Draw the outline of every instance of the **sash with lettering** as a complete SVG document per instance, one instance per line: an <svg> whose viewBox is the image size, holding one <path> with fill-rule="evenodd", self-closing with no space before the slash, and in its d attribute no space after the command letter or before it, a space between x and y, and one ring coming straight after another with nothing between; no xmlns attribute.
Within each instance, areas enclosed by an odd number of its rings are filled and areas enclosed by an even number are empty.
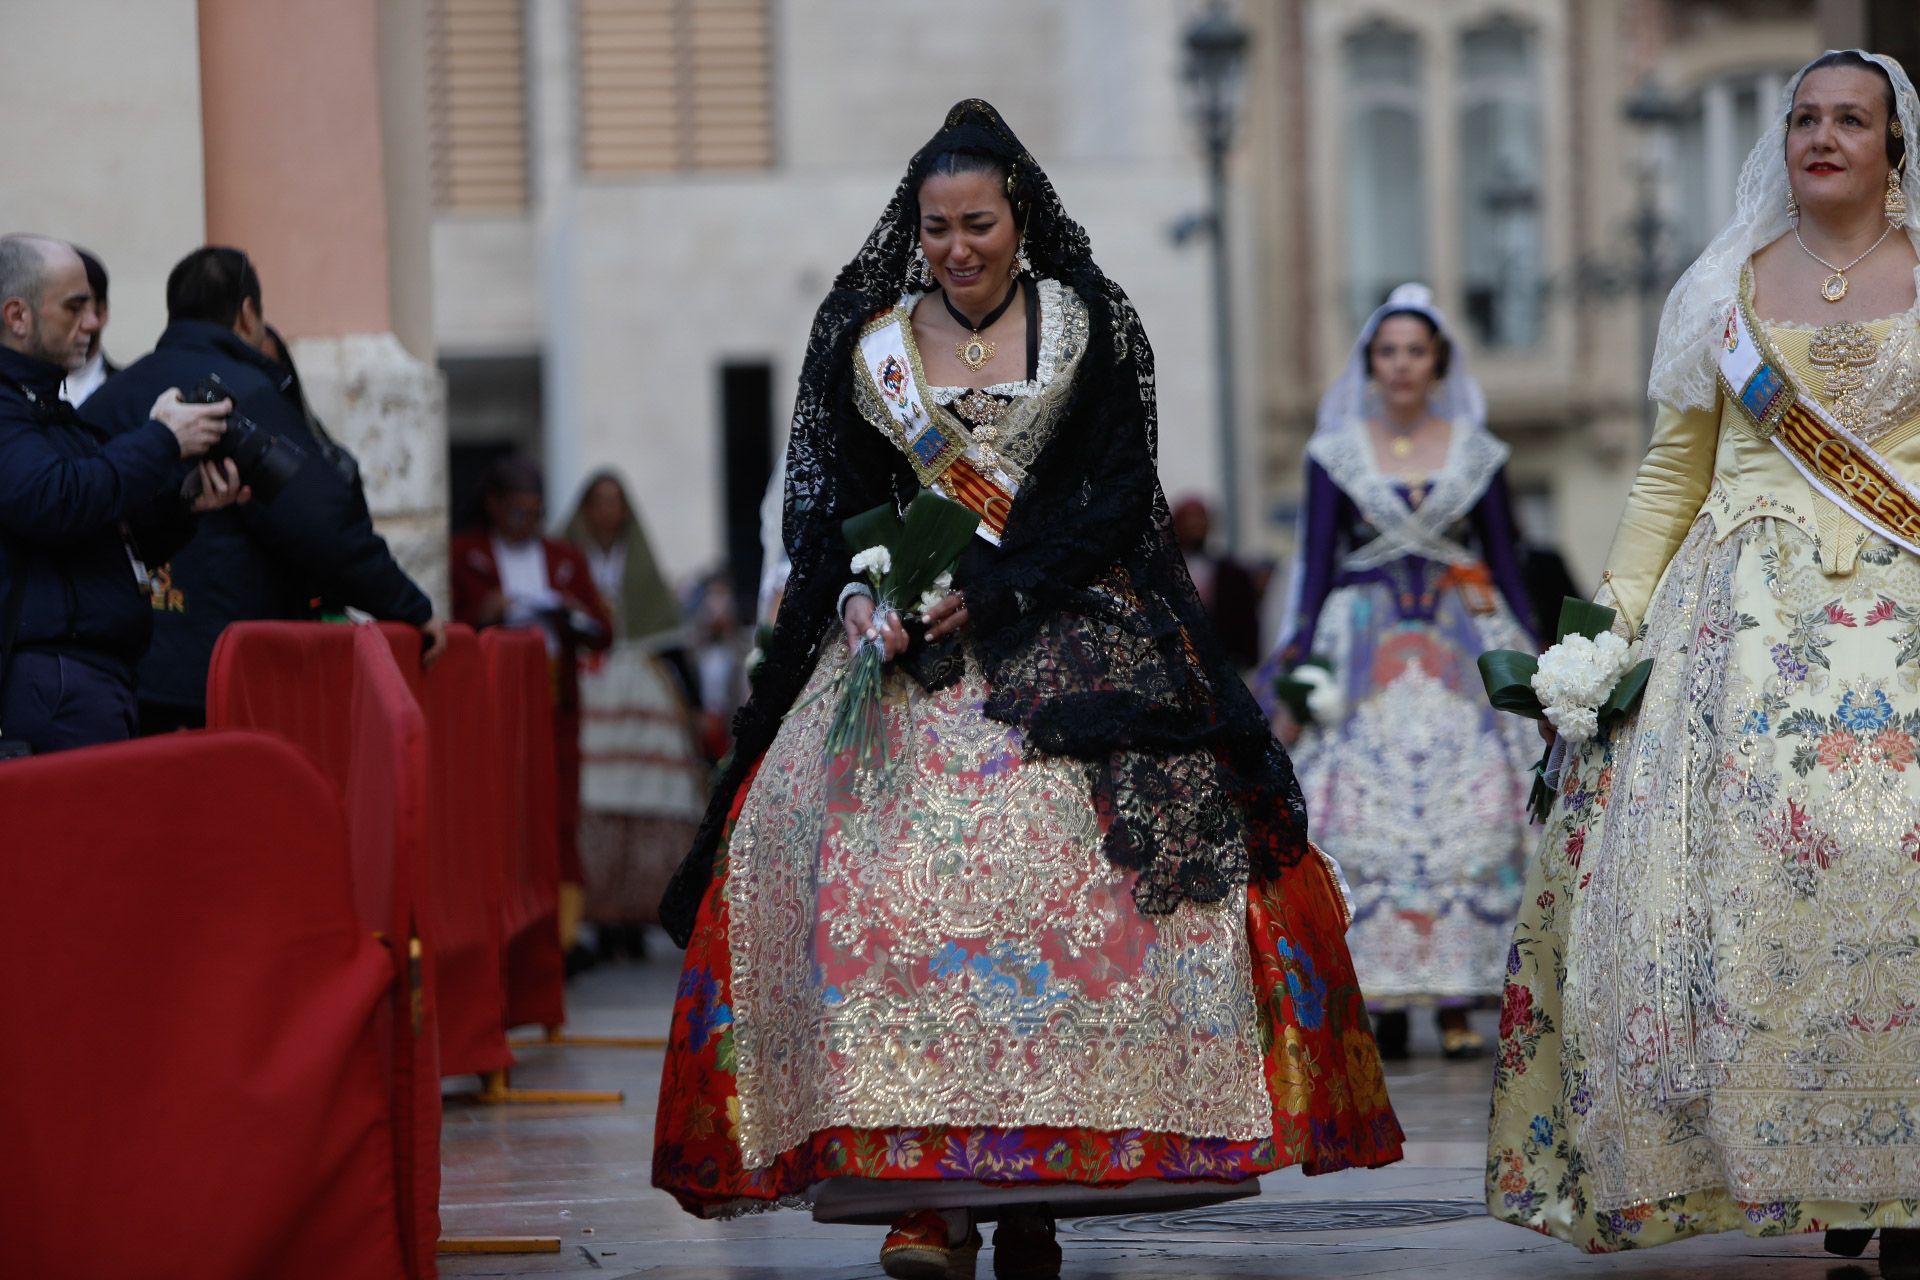
<svg viewBox="0 0 1920 1280"><path fill-rule="evenodd" d="M998 547L1018 486L1003 464L985 462L964 425L957 417L927 400L922 393L925 379L917 351L907 332L909 321L904 305L876 314L863 328L858 343L858 361L889 414L892 427L889 436L910 461L922 485L980 515L979 536Z"/></svg>
<svg viewBox="0 0 1920 1280"><path fill-rule="evenodd" d="M1754 429L1778 448L1813 487L1865 527L1915 555L1920 555L1920 493L1872 448L1835 419L1816 400L1793 385L1790 368L1765 342L1743 296L1733 304L1727 322L1718 366L1722 388Z"/></svg>

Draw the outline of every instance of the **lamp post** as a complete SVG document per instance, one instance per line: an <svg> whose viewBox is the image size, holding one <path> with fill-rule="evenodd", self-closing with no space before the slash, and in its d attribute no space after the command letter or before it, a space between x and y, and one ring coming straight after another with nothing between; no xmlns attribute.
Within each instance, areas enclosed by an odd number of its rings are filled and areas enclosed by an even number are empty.
<svg viewBox="0 0 1920 1280"><path fill-rule="evenodd" d="M1192 94L1194 110L1207 165L1210 209L1207 228L1211 239L1215 319L1217 403L1222 512L1226 549L1236 550L1240 531L1237 459L1234 424L1235 398L1233 349L1227 249L1227 202L1225 166L1237 119L1249 34L1222 0L1213 0L1186 27L1184 78Z"/></svg>

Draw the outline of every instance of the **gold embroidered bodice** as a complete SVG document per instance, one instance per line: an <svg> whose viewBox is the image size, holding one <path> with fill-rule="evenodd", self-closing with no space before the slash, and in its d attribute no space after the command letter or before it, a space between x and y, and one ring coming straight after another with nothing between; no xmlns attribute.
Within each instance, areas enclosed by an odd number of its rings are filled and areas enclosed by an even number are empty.
<svg viewBox="0 0 1920 1280"><path fill-rule="evenodd" d="M1050 439L1072 386L1074 374L1088 341L1089 321L1086 307L1070 287L1051 279L1041 279L1036 285L1040 328L1036 376L1033 380L1001 383L982 388L929 386L924 392L934 405L960 419L966 426L984 463L1004 466L1019 480ZM868 377L854 377L856 405L869 422L891 438L896 428ZM921 295L914 294L903 301L910 314ZM910 324L904 336L909 345L915 343ZM1024 363L1024 352L1008 352Z"/></svg>
<svg viewBox="0 0 1920 1280"><path fill-rule="evenodd" d="M1749 521L1766 517L1795 527L1816 544L1821 569L1832 578L1852 575L1860 551L1873 536L1806 481L1774 444L1750 428L1738 409L1722 395L1711 408L1660 407L1652 443L1629 496L1607 563L1611 601L1629 624L1637 627L1663 571L1700 513L1712 517L1716 540L1724 540ZM1789 368L1797 386L1882 454L1902 476L1920 480L1920 309L1874 322L1809 326L1763 322L1766 338Z"/></svg>

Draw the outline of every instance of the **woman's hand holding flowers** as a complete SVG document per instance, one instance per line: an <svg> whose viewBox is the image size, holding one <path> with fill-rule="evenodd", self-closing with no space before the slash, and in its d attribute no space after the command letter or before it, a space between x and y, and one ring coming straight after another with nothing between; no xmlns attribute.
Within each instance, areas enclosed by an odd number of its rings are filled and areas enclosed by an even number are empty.
<svg viewBox="0 0 1920 1280"><path fill-rule="evenodd" d="M871 639L882 642L883 659L890 661L904 653L909 644L909 636L897 613L889 610L884 617L876 618L873 600L864 596L852 596L847 601L843 617L849 651L856 653L864 640Z"/></svg>
<svg viewBox="0 0 1920 1280"><path fill-rule="evenodd" d="M957 632L967 624L968 616L964 592L951 592L923 611L922 615L928 626L927 635L928 641L938 641Z"/></svg>

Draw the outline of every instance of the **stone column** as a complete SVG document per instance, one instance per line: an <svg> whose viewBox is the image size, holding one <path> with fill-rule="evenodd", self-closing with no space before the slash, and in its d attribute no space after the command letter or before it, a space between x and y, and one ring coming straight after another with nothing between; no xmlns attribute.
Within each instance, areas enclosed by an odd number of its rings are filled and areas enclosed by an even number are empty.
<svg viewBox="0 0 1920 1280"><path fill-rule="evenodd" d="M315 413L359 459L375 521L400 560L444 613L446 605L446 423L444 382L435 365L431 328L425 0L199 0L207 239L247 250L262 277L265 316L288 338Z"/></svg>

